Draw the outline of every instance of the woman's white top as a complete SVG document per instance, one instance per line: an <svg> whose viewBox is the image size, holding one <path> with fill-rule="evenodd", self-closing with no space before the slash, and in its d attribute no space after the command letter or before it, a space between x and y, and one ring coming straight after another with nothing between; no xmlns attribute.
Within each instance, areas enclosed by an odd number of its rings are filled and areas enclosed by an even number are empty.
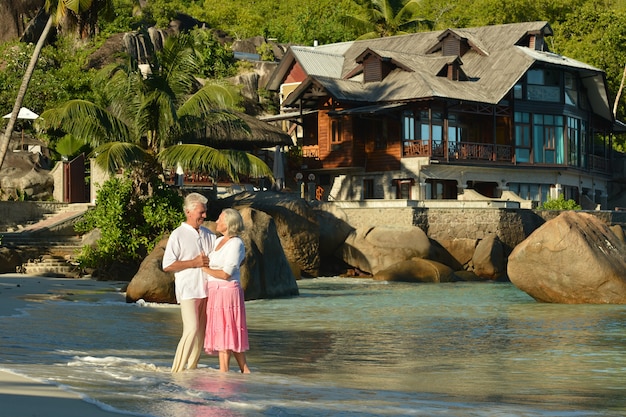
<svg viewBox="0 0 626 417"><path fill-rule="evenodd" d="M208 268L222 270L230 275L229 281L236 281L240 282L240 266L245 257L245 249L243 241L238 237L231 237L224 245L217 250L213 250L209 255L210 264ZM224 237L222 236L216 239L214 248L217 248ZM208 281L225 281L208 275Z"/></svg>
<svg viewBox="0 0 626 417"><path fill-rule="evenodd" d="M184 261L193 259L203 252L208 255L214 246L216 237L210 230L202 226L197 230L187 223L183 223L172 232L168 240L164 254L162 264L164 268L179 260ZM206 273L199 267L197 268L188 268L174 273L175 277L175 289L177 302L184 300L198 298L207 298L205 277Z"/></svg>

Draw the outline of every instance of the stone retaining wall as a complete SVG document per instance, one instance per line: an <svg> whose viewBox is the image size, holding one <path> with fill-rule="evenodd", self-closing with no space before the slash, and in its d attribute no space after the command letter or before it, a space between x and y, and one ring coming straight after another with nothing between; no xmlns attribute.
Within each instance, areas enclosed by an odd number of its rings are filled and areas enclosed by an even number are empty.
<svg viewBox="0 0 626 417"><path fill-rule="evenodd" d="M342 207L347 216L349 224L356 228L372 226L407 226L414 225L419 227L426 232L429 237L435 240L449 240L457 238L474 239L482 239L487 236L495 234L504 244L509 251L524 240L533 231L546 221L557 216L561 211L550 211L523 209L499 208L429 208L415 207L369 208L365 207L351 208ZM597 216L610 225L617 224L626 226L626 211L587 211Z"/></svg>

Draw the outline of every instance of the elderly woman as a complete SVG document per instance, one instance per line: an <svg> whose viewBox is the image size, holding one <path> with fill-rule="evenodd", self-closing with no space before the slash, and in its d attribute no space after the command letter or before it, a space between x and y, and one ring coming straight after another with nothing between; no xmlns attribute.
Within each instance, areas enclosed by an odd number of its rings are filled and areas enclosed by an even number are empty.
<svg viewBox="0 0 626 417"><path fill-rule="evenodd" d="M219 353L219 364L221 372L229 372L230 356L234 356L242 373L250 373L244 352L249 349L248 336L243 290L240 284L240 267L245 257L245 245L239 236L244 227L242 218L238 211L231 209L224 209L216 222L216 231L223 236L217 238L213 251L209 255L209 266L202 269L208 274L207 283L207 324L204 345L206 352L210 354Z"/></svg>

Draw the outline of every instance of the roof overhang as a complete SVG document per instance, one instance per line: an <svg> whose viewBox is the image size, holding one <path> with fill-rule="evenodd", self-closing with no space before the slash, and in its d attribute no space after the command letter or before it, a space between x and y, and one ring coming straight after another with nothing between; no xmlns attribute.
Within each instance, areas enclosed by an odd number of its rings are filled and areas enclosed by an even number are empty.
<svg viewBox="0 0 626 417"><path fill-rule="evenodd" d="M406 105L406 103L390 103L386 104L381 104L365 106L347 109L328 111L329 116L357 115L372 115L385 113L392 110L402 107Z"/></svg>
<svg viewBox="0 0 626 417"><path fill-rule="evenodd" d="M306 110L302 111L298 111L278 114L279 115L274 115L258 117L258 119L266 122L270 122L288 120L295 120L307 115L317 113L319 110Z"/></svg>

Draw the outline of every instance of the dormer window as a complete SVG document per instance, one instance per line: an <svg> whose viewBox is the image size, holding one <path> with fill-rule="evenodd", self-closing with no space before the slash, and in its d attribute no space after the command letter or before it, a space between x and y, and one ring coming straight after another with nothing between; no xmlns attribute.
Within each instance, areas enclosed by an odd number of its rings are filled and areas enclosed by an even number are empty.
<svg viewBox="0 0 626 417"><path fill-rule="evenodd" d="M462 39L450 34L444 38L442 42L442 54L445 56L463 56L470 48L467 39Z"/></svg>
<svg viewBox="0 0 626 417"><path fill-rule="evenodd" d="M445 77L452 81L466 81L468 78L461 68L462 63L460 59L456 59L452 61L447 63L436 75L440 77Z"/></svg>
<svg viewBox="0 0 626 417"><path fill-rule="evenodd" d="M363 63L364 82L374 82L381 81L394 69L389 60L385 60L373 55L371 55L365 59Z"/></svg>
<svg viewBox="0 0 626 417"><path fill-rule="evenodd" d="M381 82L388 74L397 69L412 72L414 71L405 65L391 57L383 55L367 47L355 60L358 65L354 69L344 76L344 79L349 79L359 74L363 73L363 82Z"/></svg>

